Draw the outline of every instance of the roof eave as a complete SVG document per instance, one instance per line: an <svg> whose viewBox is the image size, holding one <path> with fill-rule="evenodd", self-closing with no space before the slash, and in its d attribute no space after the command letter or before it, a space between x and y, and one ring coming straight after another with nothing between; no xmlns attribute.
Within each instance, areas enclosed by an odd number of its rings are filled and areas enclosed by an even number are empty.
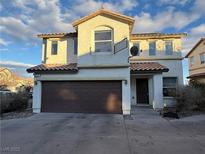
<svg viewBox="0 0 205 154"><path fill-rule="evenodd" d="M28 73L42 74L46 74L59 73L65 73L74 74L78 72L78 70L27 70Z"/></svg>
<svg viewBox="0 0 205 154"><path fill-rule="evenodd" d="M40 34L36 36L39 38L60 38L66 36L64 35L42 35Z"/></svg>
<svg viewBox="0 0 205 154"><path fill-rule="evenodd" d="M187 36L187 34L186 33L172 34L166 34L160 33L162 34L156 34L158 33L154 34L150 33L151 34L146 33L148 34L138 34L140 35L136 34L138 35L132 34L131 33L130 39L133 40L140 39L144 38L142 39L157 38L183 38Z"/></svg>
<svg viewBox="0 0 205 154"><path fill-rule="evenodd" d="M99 10L86 16L74 21L75 22L72 22L73 27L75 27L75 28L80 24L88 20L101 14L108 14L122 19L126 21L131 25L134 24L135 20L134 18L119 14L108 10L102 9Z"/></svg>
<svg viewBox="0 0 205 154"><path fill-rule="evenodd" d="M43 72L60 72L60 71L64 72L62 71L67 72L78 72L78 68L76 63L72 63L70 64L66 64L68 65L62 64L52 64L52 66L48 64L49 65L43 64L37 65L33 67L28 68L26 71L29 73L34 73L38 72L39 74Z"/></svg>
<svg viewBox="0 0 205 154"><path fill-rule="evenodd" d="M197 73L199 74L194 74L187 77L187 78L191 78L189 79L194 78L198 78L205 77L205 73Z"/></svg>
<svg viewBox="0 0 205 154"><path fill-rule="evenodd" d="M70 33L49 33L45 34L47 33L43 34L38 34L37 37L40 38L56 38L71 37L76 37L77 36L77 32L72 32Z"/></svg>
<svg viewBox="0 0 205 154"><path fill-rule="evenodd" d="M167 72L170 70L167 68L163 69L155 70L131 70L131 73L158 73Z"/></svg>

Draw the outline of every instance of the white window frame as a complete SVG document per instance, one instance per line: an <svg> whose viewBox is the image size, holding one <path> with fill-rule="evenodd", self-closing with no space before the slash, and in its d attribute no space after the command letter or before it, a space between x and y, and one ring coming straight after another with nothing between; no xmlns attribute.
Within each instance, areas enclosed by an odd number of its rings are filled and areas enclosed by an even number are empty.
<svg viewBox="0 0 205 154"><path fill-rule="evenodd" d="M165 48L165 54L168 56L173 55L174 50L174 46L172 45L174 45L172 40L167 40L164 42ZM166 49L167 43L171 43L172 51L171 49L171 54L168 54L168 51Z"/></svg>
<svg viewBox="0 0 205 154"><path fill-rule="evenodd" d="M164 88L169 89L169 88L173 88L177 90L178 80L178 78L176 77L163 77L163 97L166 98L173 98L173 96L164 96ZM176 80L176 85L174 86L164 86L164 79L167 78L175 78Z"/></svg>
<svg viewBox="0 0 205 154"><path fill-rule="evenodd" d="M110 28L110 30L95 30L94 33L94 52L98 54L101 53L113 53L114 49L113 42L113 32ZM97 42L111 42L111 52L105 52L107 51L100 52L96 52L96 50L95 43L99 43ZM102 32L105 31L103 32L107 31L111 32L111 40L95 40L95 35L96 31L98 33L100 33L100 31Z"/></svg>
<svg viewBox="0 0 205 154"><path fill-rule="evenodd" d="M51 43L51 55L53 56L58 55L58 41L56 40L52 40ZM55 44L57 45L56 52L56 54L53 54L53 45L54 43L52 42L57 42Z"/></svg>
<svg viewBox="0 0 205 154"><path fill-rule="evenodd" d="M193 66L194 64L194 62L195 60L193 55L192 58L191 56L189 60L190 62L190 66Z"/></svg>
<svg viewBox="0 0 205 154"><path fill-rule="evenodd" d="M148 46L149 44L149 51L148 49L149 55L150 56L156 56L157 54L157 46L156 41L149 41ZM150 44L153 43L155 44L155 54L151 55L150 52Z"/></svg>

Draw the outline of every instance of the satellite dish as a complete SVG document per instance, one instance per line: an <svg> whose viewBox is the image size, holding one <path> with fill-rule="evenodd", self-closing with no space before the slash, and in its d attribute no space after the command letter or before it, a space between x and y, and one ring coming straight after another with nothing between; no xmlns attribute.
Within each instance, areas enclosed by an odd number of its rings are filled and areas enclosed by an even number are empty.
<svg viewBox="0 0 205 154"><path fill-rule="evenodd" d="M139 48L136 46L132 46L130 50L131 55L133 56L137 56L139 52Z"/></svg>

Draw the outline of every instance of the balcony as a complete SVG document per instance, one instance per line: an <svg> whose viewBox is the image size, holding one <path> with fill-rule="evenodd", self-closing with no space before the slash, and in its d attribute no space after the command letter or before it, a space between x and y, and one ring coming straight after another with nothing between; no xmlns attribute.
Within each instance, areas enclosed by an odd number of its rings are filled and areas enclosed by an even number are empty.
<svg viewBox="0 0 205 154"><path fill-rule="evenodd" d="M114 44L113 45L113 51L111 52L98 52L90 51L89 53L78 57L78 66L83 67L120 67L128 67L129 65L128 61L129 53L129 46L127 38L124 39Z"/></svg>

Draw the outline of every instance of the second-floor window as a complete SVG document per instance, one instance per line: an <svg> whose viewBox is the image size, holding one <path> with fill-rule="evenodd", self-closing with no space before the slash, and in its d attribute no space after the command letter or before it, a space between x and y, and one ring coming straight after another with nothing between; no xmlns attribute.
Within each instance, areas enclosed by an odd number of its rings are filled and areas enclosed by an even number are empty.
<svg viewBox="0 0 205 154"><path fill-rule="evenodd" d="M58 43L57 41L52 41L51 48L51 55L57 55L57 51Z"/></svg>
<svg viewBox="0 0 205 154"><path fill-rule="evenodd" d="M190 57L190 64L191 66L194 65L194 56Z"/></svg>
<svg viewBox="0 0 205 154"><path fill-rule="evenodd" d="M200 56L200 63L203 64L205 63L205 53L201 53Z"/></svg>
<svg viewBox="0 0 205 154"><path fill-rule="evenodd" d="M102 30L98 31L95 31L95 52L112 52L112 31L110 30Z"/></svg>
<svg viewBox="0 0 205 154"><path fill-rule="evenodd" d="M156 55L156 42L149 42L149 55L152 56Z"/></svg>
<svg viewBox="0 0 205 154"><path fill-rule="evenodd" d="M173 53L173 45L172 41L166 41L165 44L165 54L168 55L172 55Z"/></svg>

